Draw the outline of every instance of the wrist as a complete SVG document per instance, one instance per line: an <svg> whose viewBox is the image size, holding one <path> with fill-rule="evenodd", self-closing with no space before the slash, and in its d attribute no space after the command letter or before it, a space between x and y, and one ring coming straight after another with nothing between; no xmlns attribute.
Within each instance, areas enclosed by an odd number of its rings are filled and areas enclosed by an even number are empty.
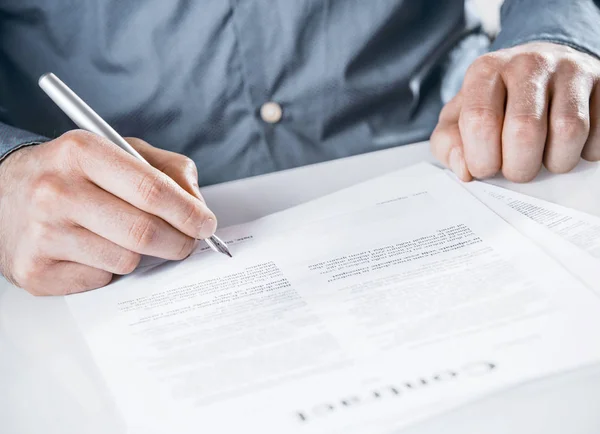
<svg viewBox="0 0 600 434"><path fill-rule="evenodd" d="M31 146L38 145L43 143L45 142L39 141L34 141L32 142L27 142L20 144L13 148L12 148L2 155L0 155L0 165L7 161L10 157L14 156L17 152L18 151L22 150Z"/></svg>

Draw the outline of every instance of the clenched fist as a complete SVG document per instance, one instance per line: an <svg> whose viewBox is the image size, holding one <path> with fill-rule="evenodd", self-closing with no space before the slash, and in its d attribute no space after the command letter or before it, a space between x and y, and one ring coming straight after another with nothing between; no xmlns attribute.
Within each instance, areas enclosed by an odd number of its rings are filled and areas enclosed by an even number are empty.
<svg viewBox="0 0 600 434"><path fill-rule="evenodd" d="M68 294L97 288L108 284L114 274L127 274L134 270L143 254L174 260L185 258L192 252L196 238L210 237L216 229L216 218L204 203L197 184L197 174L195 164L184 156L155 148L138 139L128 139L129 143L145 157L151 166L138 160L105 139L84 131L72 131L51 142L21 149L10 155L0 166L0 272L10 281L36 295Z"/></svg>
<svg viewBox="0 0 600 434"><path fill-rule="evenodd" d="M532 43L484 55L476 60L467 72L461 91L442 111L438 125L431 138L432 151L439 160L450 168L463 180L490 177L501 171L507 179L517 182L527 182L534 178L543 164L552 172L559 173L568 172L576 166L581 157L594 161L600 160L600 60L571 48L550 43Z"/></svg>

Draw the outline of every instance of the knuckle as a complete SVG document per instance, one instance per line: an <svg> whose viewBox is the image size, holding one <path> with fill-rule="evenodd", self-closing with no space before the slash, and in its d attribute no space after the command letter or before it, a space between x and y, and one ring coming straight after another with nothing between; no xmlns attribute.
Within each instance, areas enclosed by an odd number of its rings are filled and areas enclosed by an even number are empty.
<svg viewBox="0 0 600 434"><path fill-rule="evenodd" d="M30 186L31 189L30 194L30 202L34 204L37 208L46 210L54 207L57 200L66 195L66 189L64 184L57 175L50 174L42 174L33 180Z"/></svg>
<svg viewBox="0 0 600 434"><path fill-rule="evenodd" d="M545 128L542 116L534 114L513 115L508 121L507 129L511 139L517 141L521 146L530 147L537 147L545 137Z"/></svg>
<svg viewBox="0 0 600 434"><path fill-rule="evenodd" d="M16 285L26 290L30 294L34 296L39 297L45 296L49 294L48 290L48 286L43 284L38 280L27 282L23 284L17 283Z"/></svg>
<svg viewBox="0 0 600 434"><path fill-rule="evenodd" d="M491 54L483 55L476 59L467 70L467 74L488 77L493 77L499 74L501 63L500 59L493 53Z"/></svg>
<svg viewBox="0 0 600 434"><path fill-rule="evenodd" d="M146 215L140 215L134 222L129 229L129 237L135 249L145 249L154 243L158 237L159 230L159 226L154 218Z"/></svg>
<svg viewBox="0 0 600 434"><path fill-rule="evenodd" d="M450 118L451 111L451 105L450 107L451 102L450 102L445 105L442 108L438 117L438 126L446 120Z"/></svg>
<svg viewBox="0 0 600 434"><path fill-rule="evenodd" d="M77 161L77 156L73 144L72 140L59 140L53 146L53 152L52 157L55 167L62 169L63 168L73 167L73 162Z"/></svg>
<svg viewBox="0 0 600 434"><path fill-rule="evenodd" d="M48 245L55 241L55 236L56 230L49 224L42 221L37 221L32 223L29 229L29 237L33 244L34 245L32 254L35 256L41 256L41 251L43 247Z"/></svg>
<svg viewBox="0 0 600 434"><path fill-rule="evenodd" d="M184 217L182 224L186 227L189 226L193 226L194 230L196 230L201 226L204 216L198 205L194 203L191 199L185 202L184 207L182 214Z"/></svg>
<svg viewBox="0 0 600 434"><path fill-rule="evenodd" d="M518 78L524 74L522 73L533 74L541 74L549 71L552 63L549 55L542 52L528 52L515 55L509 62L508 68L508 72L514 74Z"/></svg>
<svg viewBox="0 0 600 434"><path fill-rule="evenodd" d="M140 146L142 144L146 144L146 142L142 141L142 140L136 137L124 137L125 141L127 142L134 147Z"/></svg>
<svg viewBox="0 0 600 434"><path fill-rule="evenodd" d="M191 238L185 236L185 240L180 250L174 259L179 260L181 260L187 258L192 252L195 244L195 240Z"/></svg>
<svg viewBox="0 0 600 434"><path fill-rule="evenodd" d="M463 110L461 114L461 121L470 126L471 128L474 124L479 129L486 129L500 126L503 120L503 115L489 107L470 107Z"/></svg>
<svg viewBox="0 0 600 434"><path fill-rule="evenodd" d="M183 173L197 174L197 167L194 161L188 157L186 156L181 156L179 164L180 168Z"/></svg>
<svg viewBox="0 0 600 434"><path fill-rule="evenodd" d="M550 128L552 136L562 141L569 141L581 140L586 137L590 127L590 122L588 116L580 112L576 111L572 113L559 115L552 118L550 124Z"/></svg>
<svg viewBox="0 0 600 434"><path fill-rule="evenodd" d="M447 166L449 165L449 154L452 147L456 141L456 135L460 136L460 133L453 134L448 128L442 128L438 127L432 134L430 141L430 151L435 158L443 164ZM455 127L457 131L458 127Z"/></svg>
<svg viewBox="0 0 600 434"><path fill-rule="evenodd" d="M580 62L573 56L565 56L560 58L557 62L557 71L558 73L572 76L576 76L582 74L585 70L584 65Z"/></svg>
<svg viewBox="0 0 600 434"><path fill-rule="evenodd" d="M13 266L11 280L18 286L23 288L29 290L31 282L31 271L29 268L25 267L18 262Z"/></svg>
<svg viewBox="0 0 600 434"><path fill-rule="evenodd" d="M169 185L165 175L155 170L153 173L145 175L144 176L139 183L137 187L137 192L145 203L149 206L152 207L158 206L163 200Z"/></svg>
<svg viewBox="0 0 600 434"><path fill-rule="evenodd" d="M40 275L43 273L43 268L39 262L31 257L30 258L19 260L14 264L12 272L12 278L16 284L30 292L40 293L37 287Z"/></svg>
<svg viewBox="0 0 600 434"><path fill-rule="evenodd" d="M84 147L88 147L90 143L96 141L99 136L89 131L81 129L75 129L64 133L62 137L66 137L73 142L74 145Z"/></svg>
<svg viewBox="0 0 600 434"><path fill-rule="evenodd" d="M430 150L435 156L439 158L447 142L448 133L446 129L439 126L437 126L432 133L430 139Z"/></svg>
<svg viewBox="0 0 600 434"><path fill-rule="evenodd" d="M73 130L65 133L56 141L55 157L61 166L67 169L80 169L80 160L88 152L89 144L92 139L92 134L88 132L80 130Z"/></svg>
<svg viewBox="0 0 600 434"><path fill-rule="evenodd" d="M79 151L85 150L88 146L91 137L91 133L83 130L72 130L63 134L60 138L58 142L60 147L66 149L64 150L68 152Z"/></svg>
<svg viewBox="0 0 600 434"><path fill-rule="evenodd" d="M126 275L132 273L136 269L139 264L141 260L141 255L129 251L127 251L118 256L117 263L115 267L115 273L121 275Z"/></svg>
<svg viewBox="0 0 600 434"><path fill-rule="evenodd" d="M83 142L82 136L83 137L84 137L86 133L84 130L74 129L76 130L71 130L66 132L60 136L59 141L62 143L69 143L73 145L77 143Z"/></svg>

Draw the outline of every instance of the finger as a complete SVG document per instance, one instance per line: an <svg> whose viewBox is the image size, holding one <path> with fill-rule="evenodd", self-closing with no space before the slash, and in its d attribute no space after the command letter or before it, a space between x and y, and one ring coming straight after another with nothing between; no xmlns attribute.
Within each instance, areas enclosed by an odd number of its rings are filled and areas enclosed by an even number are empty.
<svg viewBox="0 0 600 434"><path fill-rule="evenodd" d="M590 100L590 132L582 153L583 158L589 161L600 161L600 83L597 83L592 93L592 96Z"/></svg>
<svg viewBox="0 0 600 434"><path fill-rule="evenodd" d="M111 282L113 275L107 271L101 270L82 264L71 262L57 262L48 265L41 278L29 285L26 289L35 295L68 295L87 291L103 287L107 285Z"/></svg>
<svg viewBox="0 0 600 434"><path fill-rule="evenodd" d="M585 74L577 64L566 59L558 65L552 87L552 95L550 105L550 122L544 159L544 163L548 170L557 173L564 173L573 169L580 160L582 152L590 132L590 97L593 85L593 80L589 75Z"/></svg>
<svg viewBox="0 0 600 434"><path fill-rule="evenodd" d="M141 260L140 254L128 250L82 227L64 227L60 229L56 229L50 237L44 237L45 251L48 257L58 261L75 262L115 274L124 275L133 272Z"/></svg>
<svg viewBox="0 0 600 434"><path fill-rule="evenodd" d="M548 105L549 67L548 62L542 55L530 55L517 57L507 66L504 78L507 88L507 103L502 136L502 172L507 179L517 182L526 182L532 180L539 172L541 168L548 126Z"/></svg>
<svg viewBox="0 0 600 434"><path fill-rule="evenodd" d="M136 207L146 212L159 217L190 237L205 238L212 235L216 229L216 218L204 203L192 197L171 178L148 164L138 160L104 139L93 134L79 133L70 137L76 164L91 181L103 189Z"/></svg>
<svg viewBox="0 0 600 434"><path fill-rule="evenodd" d="M204 202L198 183L198 174L196 165L191 159L183 155L173 152L164 150L150 145L144 141L136 138L126 138L127 141L154 167L166 174L186 191Z"/></svg>
<svg viewBox="0 0 600 434"><path fill-rule="evenodd" d="M472 178L467 169L462 150L463 146L460 131L458 125L458 116L460 112L461 102L460 93L448 103L442 110L438 124L432 135L430 140L431 150L434 156L443 164L448 167L463 181L470 181Z"/></svg>
<svg viewBox="0 0 600 434"><path fill-rule="evenodd" d="M148 255L170 260L179 260L189 256L195 244L195 240L175 229L163 220L153 215L140 210L92 184L80 186L79 197L86 197L83 201L76 197L70 198L65 205L67 214L72 223L82 227L107 240L127 250L140 254Z"/></svg>
<svg viewBox="0 0 600 434"><path fill-rule="evenodd" d="M477 178L485 178L493 176L501 169L502 161L502 132L506 94L505 84L499 71L503 62L495 57L484 56L474 63L467 74L463 85L464 101L459 122L466 162L470 173Z"/></svg>

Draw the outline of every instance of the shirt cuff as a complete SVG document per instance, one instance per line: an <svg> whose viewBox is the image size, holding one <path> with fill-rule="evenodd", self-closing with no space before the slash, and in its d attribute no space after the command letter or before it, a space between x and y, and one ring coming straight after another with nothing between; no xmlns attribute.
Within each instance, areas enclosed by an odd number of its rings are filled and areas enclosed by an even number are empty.
<svg viewBox="0 0 600 434"><path fill-rule="evenodd" d="M575 1L557 0L506 0L502 7L502 30L490 48L496 50L515 46L530 42L539 41L550 42L565 45L594 56L600 59L600 7L592 0L579 0Z"/></svg>
<svg viewBox="0 0 600 434"><path fill-rule="evenodd" d="M49 141L50 139L46 137L20 129L4 124L0 124L0 163L8 157L13 152L24 147L42 143Z"/></svg>
<svg viewBox="0 0 600 434"><path fill-rule="evenodd" d="M36 145L43 143L45 143L41 141L36 141L32 142L29 142L20 144L12 148L0 156L0 164L10 155L14 152L25 147Z"/></svg>

